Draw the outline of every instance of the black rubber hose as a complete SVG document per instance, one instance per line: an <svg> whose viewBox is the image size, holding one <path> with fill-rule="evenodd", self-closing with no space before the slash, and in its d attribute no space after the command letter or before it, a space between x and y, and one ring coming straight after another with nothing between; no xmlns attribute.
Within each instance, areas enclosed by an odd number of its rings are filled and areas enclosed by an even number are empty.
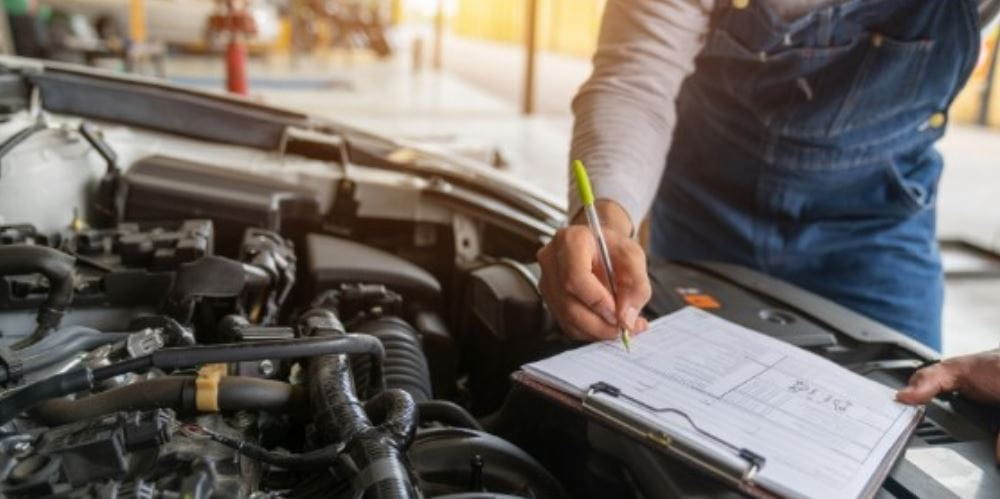
<svg viewBox="0 0 1000 499"><path fill-rule="evenodd" d="M229 363L270 359L296 359L347 353L368 354L376 360L372 365L380 367L384 352L378 339L363 335L343 335L291 340L239 343L162 349L145 356L130 359L92 370L85 366L38 381L7 394L0 401L0 427L23 412L31 409L43 401L72 394L93 388L94 383L135 371L156 367L166 370L188 368L210 363Z"/></svg>
<svg viewBox="0 0 1000 499"><path fill-rule="evenodd" d="M82 326L68 326L58 330L37 343L22 349L17 353L24 364L30 363L46 367L75 354L107 344L127 339L130 333L103 332L99 330Z"/></svg>
<svg viewBox="0 0 1000 499"><path fill-rule="evenodd" d="M417 407L421 424L426 424L432 422L438 422L453 426L461 427L483 431L481 423L464 408L461 406L452 402L444 400L432 400L417 403Z"/></svg>
<svg viewBox="0 0 1000 499"><path fill-rule="evenodd" d="M0 275L17 275L39 273L45 276L49 283L49 292L47 298L40 307L37 316L37 328L32 335L12 345L12 349L21 349L38 341L58 326L64 314L73 301L73 275L75 259L70 255L49 247L30 245L0 246Z"/></svg>
<svg viewBox="0 0 1000 499"><path fill-rule="evenodd" d="M72 326L57 330L36 343L15 352L10 352L11 358L5 360L9 362L16 362L21 365L17 373L11 373L10 364L0 370L0 384L17 383L32 374L62 362L79 353L102 345L119 341L128 337L128 333L104 333L97 330L80 326Z"/></svg>
<svg viewBox="0 0 1000 499"><path fill-rule="evenodd" d="M48 426L57 426L91 418L118 411L147 410L159 408L179 408L184 405L183 394L185 386L193 382L193 377L176 377L171 376L152 379L127 385L83 398L74 400L63 398L55 398L41 403L32 412L32 416Z"/></svg>
<svg viewBox="0 0 1000 499"><path fill-rule="evenodd" d="M47 426L56 426L84 420L120 411L143 411L161 408L171 408L183 413L194 413L195 376L167 376L137 382L83 398L73 400L64 398L51 399L37 406L32 415ZM254 410L283 413L303 413L307 405L304 389L286 383L256 378L232 376L220 379L218 402L220 411Z"/></svg>
<svg viewBox="0 0 1000 499"><path fill-rule="evenodd" d="M344 442L348 453L360 471L354 481L354 485L364 498L387 499L409 499L417 497L411 482L400 440L408 441L398 433L413 424L413 402L409 395L401 391L388 392L395 395L380 395L372 401L372 409L379 416L384 415L386 427L374 427L355 392L350 361L346 355L325 355L309 359L307 365L310 389L310 399L314 407L314 421L321 443L328 445ZM306 313L300 321L308 335L321 337L342 334L343 326L333 312L315 309Z"/></svg>
<svg viewBox="0 0 1000 499"><path fill-rule="evenodd" d="M17 146L25 141L36 133L46 129L47 127L42 121L37 121L10 136L2 143L0 143L0 159L4 158L7 154Z"/></svg>
<svg viewBox="0 0 1000 499"><path fill-rule="evenodd" d="M305 388L278 381L257 378L234 376L221 378L219 389L219 406L221 411L254 410L299 415L305 414L308 409L307 393Z"/></svg>
<svg viewBox="0 0 1000 499"><path fill-rule="evenodd" d="M386 387L401 389L409 393L417 403L433 399L429 367L417 332L406 322L396 317L387 317L366 322L356 328L354 332L368 334L377 338L382 342L386 352L384 367ZM369 368L368 359L358 357L352 360L355 376L359 386L365 386L369 378Z"/></svg>
<svg viewBox="0 0 1000 499"><path fill-rule="evenodd" d="M341 335L289 340L248 342L193 346L161 349L147 355L100 368L94 370L94 376L98 381L141 369L155 367L163 369L181 369L211 363L230 363L268 359L294 359L336 354L367 354L373 362L374 370L381 372L384 356L384 349L377 339L364 335ZM373 379L377 389L382 389L377 380Z"/></svg>
<svg viewBox="0 0 1000 499"><path fill-rule="evenodd" d="M121 173L118 163L118 155L104 139L100 134L99 130L91 123L84 121L78 127L79 132L85 139L98 153L105 161L107 168L106 175L117 175Z"/></svg>
<svg viewBox="0 0 1000 499"><path fill-rule="evenodd" d="M314 407L315 415L314 421L325 444L351 441L355 434L372 427L356 394L350 366L346 356L337 354L314 357L308 360L307 367L310 383L310 399ZM312 310L303 316L302 321L307 335L317 338L334 338L343 334L343 326L332 312Z"/></svg>
<svg viewBox="0 0 1000 499"><path fill-rule="evenodd" d="M315 471L330 467L343 455L342 449L336 446L330 446L306 453L296 454L268 450L256 444L235 438L203 428L199 427L199 432L203 433L213 440L229 447L246 456L259 461L286 469L290 469L306 471Z"/></svg>
<svg viewBox="0 0 1000 499"><path fill-rule="evenodd" d="M351 456L358 465L360 471L355 479L355 490L362 491L362 497L366 499L415 499L419 497L415 492L411 483L403 451L391 445L387 445L384 438L379 430L373 429L359 437L353 444L348 446Z"/></svg>
<svg viewBox="0 0 1000 499"><path fill-rule="evenodd" d="M416 406L413 399L407 392L396 389L390 389L365 402L364 406L365 412L372 423L377 425L379 429L393 440L393 444L398 448L408 448L411 443L417 427Z"/></svg>
<svg viewBox="0 0 1000 499"><path fill-rule="evenodd" d="M98 330L81 326L69 326L55 331L38 342L16 352L22 364L22 369L25 376L60 363L82 352L104 345L127 339L130 333L124 333L102 332Z"/></svg>
<svg viewBox="0 0 1000 499"><path fill-rule="evenodd" d="M94 379L92 371L88 368L79 368L44 379L8 393L0 401L0 426L5 425L19 414L32 408L43 401L90 389L94 386Z"/></svg>

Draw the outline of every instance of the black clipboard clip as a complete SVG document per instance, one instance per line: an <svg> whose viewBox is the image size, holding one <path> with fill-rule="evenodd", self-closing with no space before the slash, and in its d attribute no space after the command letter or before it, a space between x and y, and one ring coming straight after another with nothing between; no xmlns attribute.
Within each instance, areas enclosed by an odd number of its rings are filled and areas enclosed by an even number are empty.
<svg viewBox="0 0 1000 499"><path fill-rule="evenodd" d="M699 452L681 445L669 435L660 431L646 428L641 424L614 413L614 408L601 402L594 395L603 394L626 401L654 413L673 413L685 419L694 430L718 444L732 450L737 457L747 462L747 466L736 480L746 486L754 486L754 480L767 461L765 457L748 449L737 446L703 429L686 413L679 409L668 407L654 407L624 393L619 388L604 382L598 382L590 386L585 395L582 404L585 409L604 419L678 455L682 458L721 476L730 476L731 474Z"/></svg>

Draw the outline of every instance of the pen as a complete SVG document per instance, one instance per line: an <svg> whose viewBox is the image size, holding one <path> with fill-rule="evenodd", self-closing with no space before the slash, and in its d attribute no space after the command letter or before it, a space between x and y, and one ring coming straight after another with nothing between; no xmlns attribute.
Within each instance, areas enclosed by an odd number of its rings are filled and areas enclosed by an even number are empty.
<svg viewBox="0 0 1000 499"><path fill-rule="evenodd" d="M608 282L610 291L617 304L616 279L606 241L602 229L601 223L594 205L594 197L592 187L585 166L581 160L573 160L572 167L577 183L578 191L589 226L594 234L601 260ZM620 338L626 350L630 352L630 333L627 328L619 327Z"/></svg>

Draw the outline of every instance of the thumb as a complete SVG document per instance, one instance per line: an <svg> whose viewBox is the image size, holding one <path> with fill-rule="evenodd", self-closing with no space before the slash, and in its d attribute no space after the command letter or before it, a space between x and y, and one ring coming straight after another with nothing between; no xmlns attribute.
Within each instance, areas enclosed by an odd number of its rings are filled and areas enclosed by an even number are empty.
<svg viewBox="0 0 1000 499"><path fill-rule="evenodd" d="M940 393L956 390L959 383L958 375L950 365L945 363L941 363L918 370L909 380L909 385L896 393L896 399L902 403L911 404L923 404L928 402Z"/></svg>

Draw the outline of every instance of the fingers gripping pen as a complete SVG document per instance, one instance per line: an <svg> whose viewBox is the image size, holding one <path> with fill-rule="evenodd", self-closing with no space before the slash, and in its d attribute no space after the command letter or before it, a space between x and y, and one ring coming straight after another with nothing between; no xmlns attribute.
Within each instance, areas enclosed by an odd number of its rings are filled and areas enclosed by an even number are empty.
<svg viewBox="0 0 1000 499"><path fill-rule="evenodd" d="M604 236L601 223L594 205L595 200L591 184L584 164L579 160L574 160L572 166L576 181L581 202L590 228L594 234L598 248L600 257L608 282L610 292L617 303L616 279L606 240ZM630 332L627 328L619 326L620 337L626 351L630 351Z"/></svg>

